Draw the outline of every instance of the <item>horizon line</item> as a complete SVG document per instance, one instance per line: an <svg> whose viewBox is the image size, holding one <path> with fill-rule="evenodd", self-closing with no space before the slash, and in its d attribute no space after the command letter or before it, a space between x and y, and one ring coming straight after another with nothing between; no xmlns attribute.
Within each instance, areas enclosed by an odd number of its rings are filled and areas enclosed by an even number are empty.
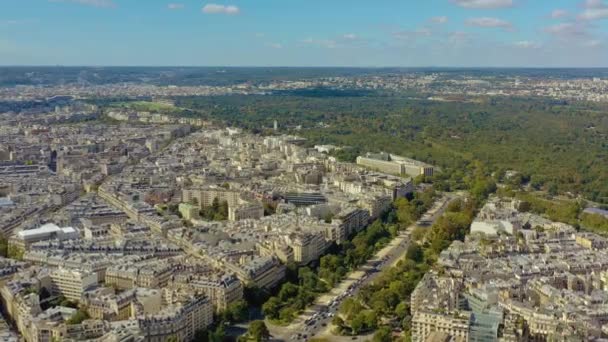
<svg viewBox="0 0 608 342"><path fill-rule="evenodd" d="M7 65L0 64L0 68L28 68L26 67L37 68L43 67L50 68L125 68L129 67L148 68L294 68L307 69L317 68L354 69L608 69L608 66L332 66L328 65L308 66L302 66L276 65L272 66L254 65L233 65L229 66L225 65L85 65L81 65L41 64Z"/></svg>

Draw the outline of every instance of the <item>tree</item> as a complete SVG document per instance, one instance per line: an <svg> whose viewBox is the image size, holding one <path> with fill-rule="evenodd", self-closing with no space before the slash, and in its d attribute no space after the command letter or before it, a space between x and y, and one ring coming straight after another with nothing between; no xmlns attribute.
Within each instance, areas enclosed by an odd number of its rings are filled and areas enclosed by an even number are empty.
<svg viewBox="0 0 608 342"><path fill-rule="evenodd" d="M458 212L462 210L463 204L462 200L459 198L455 200L454 200L449 203L447 207L447 211L452 212Z"/></svg>
<svg viewBox="0 0 608 342"><path fill-rule="evenodd" d="M220 202L218 197L215 197L212 202L211 208L215 211L213 212L218 212L220 207Z"/></svg>
<svg viewBox="0 0 608 342"><path fill-rule="evenodd" d="M518 207L518 211L521 212L529 212L531 209L531 205L529 202L525 201L521 201Z"/></svg>
<svg viewBox="0 0 608 342"><path fill-rule="evenodd" d="M264 214L265 216L269 216L275 214L276 212L276 205L271 203L265 202L263 202Z"/></svg>
<svg viewBox="0 0 608 342"><path fill-rule="evenodd" d="M406 258L414 261L418 263L422 262L424 259L424 254L423 250L421 246L414 242L411 242L409 246L406 253Z"/></svg>
<svg viewBox="0 0 608 342"><path fill-rule="evenodd" d="M7 257L8 255L8 241L4 236L3 234L0 234L0 256L3 257Z"/></svg>
<svg viewBox="0 0 608 342"><path fill-rule="evenodd" d="M265 316L271 319L278 319L279 317L279 312L281 308L281 302L278 298L273 296L267 301L262 305L262 311Z"/></svg>
<svg viewBox="0 0 608 342"><path fill-rule="evenodd" d="M196 330L193 341L196 342L209 342L209 334L210 332L205 329L198 329L200 330Z"/></svg>
<svg viewBox="0 0 608 342"><path fill-rule="evenodd" d="M247 303L243 300L239 300L229 305L224 313L224 320L237 323L242 322L247 320L249 316L249 312Z"/></svg>
<svg viewBox="0 0 608 342"><path fill-rule="evenodd" d="M295 297L298 295L299 289L297 285L290 283L287 283L283 284L280 290L278 295L279 299L283 302L286 302Z"/></svg>
<svg viewBox="0 0 608 342"><path fill-rule="evenodd" d="M373 337L372 342L390 342L392 341L391 334L391 330L387 327L380 327L376 332Z"/></svg>
<svg viewBox="0 0 608 342"><path fill-rule="evenodd" d="M289 322L294 318L296 314L296 310L292 307L288 306L280 310L279 315L279 319L284 322Z"/></svg>
<svg viewBox="0 0 608 342"><path fill-rule="evenodd" d="M249 306L261 306L265 301L269 299L270 296L268 292L262 288L255 286L246 286L244 289L244 297L247 302Z"/></svg>
<svg viewBox="0 0 608 342"><path fill-rule="evenodd" d="M344 326L344 320L339 316L334 316L332 320L332 324L336 326L336 327L340 327L340 328Z"/></svg>
<svg viewBox="0 0 608 342"><path fill-rule="evenodd" d="M248 333L249 338L252 339L257 342L264 341L268 340L270 337L270 332L269 332L267 327L264 322L265 321L260 320L256 320L256 321L251 322L249 326Z"/></svg>
<svg viewBox="0 0 608 342"><path fill-rule="evenodd" d="M423 239L427 232L427 229L426 229L422 227L416 227L412 232L411 237L413 241L420 241Z"/></svg>
<svg viewBox="0 0 608 342"><path fill-rule="evenodd" d="M408 302L404 301L401 301L396 307L394 311L397 316L401 319L404 319L410 312L410 310Z"/></svg>
<svg viewBox="0 0 608 342"><path fill-rule="evenodd" d="M66 321L67 324L72 325L79 324L81 323L85 320L89 318L89 317L88 313L84 310L81 309L77 311Z"/></svg>
<svg viewBox="0 0 608 342"><path fill-rule="evenodd" d="M15 245L9 244L7 250L7 254L8 258L10 258L18 260L23 260L24 250Z"/></svg>
<svg viewBox="0 0 608 342"><path fill-rule="evenodd" d="M209 342L223 342L225 339L226 335L225 331L224 326L223 324L219 324L215 330L215 331L209 333Z"/></svg>
<svg viewBox="0 0 608 342"><path fill-rule="evenodd" d="M352 332L353 335L358 335L364 328L365 327L364 316L360 314L358 314L351 320L350 325Z"/></svg>
<svg viewBox="0 0 608 342"><path fill-rule="evenodd" d="M363 307L359 301L351 297L347 297L340 306L339 311L347 320L352 319L355 315L363 310Z"/></svg>

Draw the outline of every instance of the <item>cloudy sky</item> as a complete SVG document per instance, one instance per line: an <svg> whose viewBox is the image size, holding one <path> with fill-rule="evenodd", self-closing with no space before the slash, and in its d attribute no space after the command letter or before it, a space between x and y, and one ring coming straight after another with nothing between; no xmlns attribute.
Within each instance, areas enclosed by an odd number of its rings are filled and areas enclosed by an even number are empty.
<svg viewBox="0 0 608 342"><path fill-rule="evenodd" d="M251 66L460 66L601 67L608 67L608 0L225 0L202 1L182 0L0 0L0 65L140 65Z"/></svg>

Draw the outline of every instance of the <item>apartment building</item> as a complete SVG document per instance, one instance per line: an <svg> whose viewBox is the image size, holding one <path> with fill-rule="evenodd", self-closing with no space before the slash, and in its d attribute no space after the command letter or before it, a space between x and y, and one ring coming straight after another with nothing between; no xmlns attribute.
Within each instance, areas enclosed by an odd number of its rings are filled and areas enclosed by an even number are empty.
<svg viewBox="0 0 608 342"><path fill-rule="evenodd" d="M371 169L390 174L402 176L407 175L414 177L421 175L428 176L433 176L434 172L434 168L430 165L412 159L385 153L369 153L364 156L357 157L356 162L357 164Z"/></svg>
<svg viewBox="0 0 608 342"><path fill-rule="evenodd" d="M126 320L132 317L134 312L133 305L136 299L136 294L135 290L128 290L116 295L111 294L105 295L98 295L86 296L83 299L87 312L91 318L96 319L110 321L115 321Z"/></svg>
<svg viewBox="0 0 608 342"><path fill-rule="evenodd" d="M50 276L52 285L51 292L62 295L70 300L79 301L85 291L97 285L97 274L92 272L61 268L50 271Z"/></svg>
<svg viewBox="0 0 608 342"><path fill-rule="evenodd" d="M185 289L193 291L195 293L204 295L210 299L216 312L225 310L230 304L242 299L243 297L243 286L240 280L235 275L227 275L217 278L205 278L199 277L192 279L183 279L177 280L172 283L172 288L177 289Z"/></svg>
<svg viewBox="0 0 608 342"><path fill-rule="evenodd" d="M264 216L264 210L263 206L259 203L248 203L235 206L229 206L228 213L228 219L231 221L237 221L247 219L258 219Z"/></svg>
<svg viewBox="0 0 608 342"><path fill-rule="evenodd" d="M280 263L276 257L272 256L263 256L251 258L252 257L243 256L237 262L225 261L223 264L226 268L232 272L234 272L241 281L246 284L254 285L261 288L271 289L278 284L285 277L286 267Z"/></svg>
<svg viewBox="0 0 608 342"><path fill-rule="evenodd" d="M318 259L322 255L329 245L329 241L321 234L317 233L301 233L297 234L294 234L289 237L291 241L290 245L293 250L294 261L299 264L307 264L314 260Z"/></svg>
<svg viewBox="0 0 608 342"><path fill-rule="evenodd" d="M106 270L105 277L106 286L113 286L120 289L129 289L137 287L156 288L160 288L166 286L169 282L173 274L174 270L173 266L165 263L159 263L157 264L131 265L121 265L110 267Z"/></svg>
<svg viewBox="0 0 608 342"><path fill-rule="evenodd" d="M221 188L202 188L200 189L184 189L182 192L182 202L191 203L198 203L199 208L207 207L211 206L216 199L220 202L227 202L230 208L239 205L240 193L237 191Z"/></svg>
<svg viewBox="0 0 608 342"><path fill-rule="evenodd" d="M469 331L471 319L471 312L455 312L449 315L439 314L427 312L418 312L414 314L412 321L412 341L417 342L421 342L426 341L429 336L434 332L439 332L444 333L459 341L469 341Z"/></svg>
<svg viewBox="0 0 608 342"><path fill-rule="evenodd" d="M17 233L11 240L11 244L21 248L25 248L30 245L37 242L56 239L61 240L79 239L80 235L79 231L75 228L71 227L63 227L63 228L51 223L42 225L41 227L35 229L23 230Z"/></svg>
<svg viewBox="0 0 608 342"><path fill-rule="evenodd" d="M145 342L165 342L170 338L174 338L178 341L190 341L194 339L196 331L204 329L211 325L213 320L213 306L209 298L202 296L203 297L193 298L186 303L171 305L156 314L144 316L138 319L139 326Z"/></svg>

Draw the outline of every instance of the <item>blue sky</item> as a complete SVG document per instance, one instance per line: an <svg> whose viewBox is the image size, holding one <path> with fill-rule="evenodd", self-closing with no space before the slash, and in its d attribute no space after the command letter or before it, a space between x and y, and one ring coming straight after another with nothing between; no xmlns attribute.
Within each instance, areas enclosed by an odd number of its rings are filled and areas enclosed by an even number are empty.
<svg viewBox="0 0 608 342"><path fill-rule="evenodd" d="M127 65L266 66L457 66L608 67L608 0L232 0L193 1L182 0L0 0L0 65Z"/></svg>

